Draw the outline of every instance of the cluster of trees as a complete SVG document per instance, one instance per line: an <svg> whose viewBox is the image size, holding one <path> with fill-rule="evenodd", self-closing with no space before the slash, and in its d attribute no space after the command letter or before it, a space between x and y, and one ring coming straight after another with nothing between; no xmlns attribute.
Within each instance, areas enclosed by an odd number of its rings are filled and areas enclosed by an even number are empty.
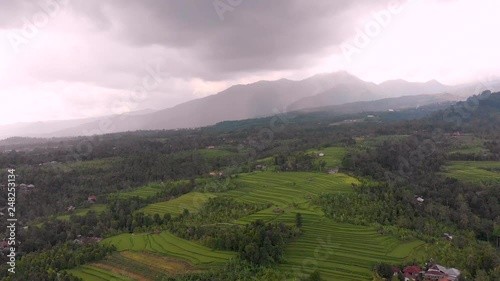
<svg viewBox="0 0 500 281"><path fill-rule="evenodd" d="M178 277L165 277L160 281L213 281L236 280L285 280L308 281L322 281L321 277L318 271L311 272L311 274L297 277L292 272L280 270L274 267L256 265L247 261L239 259L233 259L226 264L222 269L212 270L201 273L197 273L189 274Z"/></svg>
<svg viewBox="0 0 500 281"><path fill-rule="evenodd" d="M102 259L107 255L116 250L115 246L102 244L96 244L84 245L76 243L68 243L60 244L49 249L25 255L16 265L16 273L9 275L5 265L0 266L0 277L2 281L16 281L35 280L54 281L58 280L71 281L80 281L81 279L61 271L73 268L82 264Z"/></svg>

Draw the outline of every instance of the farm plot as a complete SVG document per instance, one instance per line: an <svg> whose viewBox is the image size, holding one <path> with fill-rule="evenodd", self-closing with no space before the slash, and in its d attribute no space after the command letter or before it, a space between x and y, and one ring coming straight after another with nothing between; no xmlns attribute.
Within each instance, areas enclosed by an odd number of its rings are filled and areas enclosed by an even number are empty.
<svg viewBox="0 0 500 281"><path fill-rule="evenodd" d="M303 236L289 244L285 250L286 263L280 266L284 269L293 271L298 275L309 273L316 269L320 271L324 280L343 280L350 281L369 280L371 276L371 270L375 264L382 261L393 264L398 264L411 254L414 249L424 243L419 241L411 243L404 243L391 236L385 236L378 233L372 228L347 224L335 223L323 217L303 213Z"/></svg>
<svg viewBox="0 0 500 281"><path fill-rule="evenodd" d="M280 173L266 172L257 172L249 174L241 174L232 181L239 187L235 189L223 193L226 195L231 196L245 202L254 203L267 203L271 202L280 207L285 207L289 205L306 203L316 196L323 193L352 192L351 183L359 183L356 179L344 174L330 174L299 172Z"/></svg>
<svg viewBox="0 0 500 281"><path fill-rule="evenodd" d="M235 223L244 224L249 223L258 219L268 222L283 222L289 224L295 224L296 213L301 212L303 219L303 235L287 245L284 255L286 262L280 266L283 270L292 271L298 276L310 273L316 269L320 271L323 280L343 280L350 281L369 280L371 276L371 270L376 263L383 261L393 264L399 264L424 242L418 241L400 241L393 236L381 235L373 228L333 222L325 217L319 206L314 205L311 199L322 193L353 192L351 183L358 183L356 179L342 174L335 174L331 175L315 173L282 173L261 172L241 175L234 180L239 188L223 193L246 202L261 203L273 202L274 206L238 220ZM280 212L275 212L276 207L280 207Z"/></svg>
<svg viewBox="0 0 500 281"><path fill-rule="evenodd" d="M472 183L500 183L500 162L490 161L451 161L443 167L443 175L456 179L460 181Z"/></svg>
<svg viewBox="0 0 500 281"><path fill-rule="evenodd" d="M86 208L76 209L72 214L78 216L83 216L87 214L88 212L92 210L99 214L105 210L107 205L105 204L95 204L88 208ZM68 215L62 215L57 217L57 219L62 220L69 220L71 214L67 214Z"/></svg>
<svg viewBox="0 0 500 281"><path fill-rule="evenodd" d="M193 242L179 238L165 231L160 234L150 234L146 233L140 234L123 234L103 240L102 243L110 243L115 245L119 251L147 251L164 255L180 259L188 262L194 265L200 266L209 265L221 265L231 258L236 256L236 253L224 251L217 251Z"/></svg>
<svg viewBox="0 0 500 281"><path fill-rule="evenodd" d="M86 281L107 281L111 280L120 281L133 281L138 280L120 274L115 272L94 266L90 265L85 265L74 269L68 270L67 271L75 276L79 277Z"/></svg>
<svg viewBox="0 0 500 281"><path fill-rule="evenodd" d="M163 215L169 213L174 216L180 215L185 208L191 212L198 211L201 206L211 198L215 197L215 195L208 193L191 192L191 193L186 194L172 200L167 201L153 204L151 204L137 211L142 212L153 215L156 213Z"/></svg>
<svg viewBox="0 0 500 281"><path fill-rule="evenodd" d="M317 161L325 161L326 165L326 167L332 168L341 166L342 159L344 158L346 152L345 148L341 147L329 147L319 150L309 150L306 152L310 153L314 155L318 155L322 154L324 155L319 157L315 160Z"/></svg>

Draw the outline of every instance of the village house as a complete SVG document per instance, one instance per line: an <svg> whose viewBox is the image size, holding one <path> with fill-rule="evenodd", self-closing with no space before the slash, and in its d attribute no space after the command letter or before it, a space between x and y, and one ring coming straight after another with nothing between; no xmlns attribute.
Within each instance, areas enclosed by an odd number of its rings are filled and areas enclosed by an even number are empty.
<svg viewBox="0 0 500 281"><path fill-rule="evenodd" d="M443 238L444 238L450 241L453 239L453 236L447 233L443 233Z"/></svg>
<svg viewBox="0 0 500 281"><path fill-rule="evenodd" d="M405 281L411 281L420 280L422 270L420 266L416 266L409 266L403 269L403 275L405 279Z"/></svg>
<svg viewBox="0 0 500 281"><path fill-rule="evenodd" d="M444 279L444 280L455 281L457 280L461 273L459 269L453 268L447 268L438 264L436 264L432 266L424 273L425 281L440 281Z"/></svg>
<svg viewBox="0 0 500 281"><path fill-rule="evenodd" d="M317 157L322 157L326 154L322 153L319 153L318 152Z"/></svg>
<svg viewBox="0 0 500 281"><path fill-rule="evenodd" d="M208 149L215 149L215 146L211 145L206 147Z"/></svg>
<svg viewBox="0 0 500 281"><path fill-rule="evenodd" d="M74 211L76 208L74 206L70 206L65 209L69 212L70 212Z"/></svg>
<svg viewBox="0 0 500 281"><path fill-rule="evenodd" d="M97 198L95 195L88 196L88 199L87 199L89 203L93 203L92 204L96 202Z"/></svg>

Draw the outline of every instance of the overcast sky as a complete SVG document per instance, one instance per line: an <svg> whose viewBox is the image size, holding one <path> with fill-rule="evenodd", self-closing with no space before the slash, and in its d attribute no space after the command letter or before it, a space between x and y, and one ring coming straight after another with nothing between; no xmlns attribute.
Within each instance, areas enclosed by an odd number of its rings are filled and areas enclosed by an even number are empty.
<svg viewBox="0 0 500 281"><path fill-rule="evenodd" d="M301 79L319 73L345 70L365 80L377 82L400 78L412 81L424 81L435 79L446 84L474 81L483 77L499 74L500 63L498 14L500 1L440 0L388 1L360 0L173 0L169 1L133 0L13 0L0 2L0 124L58 119L69 119L111 114L148 108L162 109L196 98L216 93L234 84L284 78Z"/></svg>

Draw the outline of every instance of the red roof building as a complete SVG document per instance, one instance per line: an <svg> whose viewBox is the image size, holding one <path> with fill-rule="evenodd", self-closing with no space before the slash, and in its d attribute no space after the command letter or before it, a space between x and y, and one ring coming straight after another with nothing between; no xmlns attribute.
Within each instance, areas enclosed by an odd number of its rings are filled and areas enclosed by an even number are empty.
<svg viewBox="0 0 500 281"><path fill-rule="evenodd" d="M405 268L404 267L403 273L405 278L409 279L410 280L416 280L420 275L421 271L421 267L419 266L409 266Z"/></svg>

